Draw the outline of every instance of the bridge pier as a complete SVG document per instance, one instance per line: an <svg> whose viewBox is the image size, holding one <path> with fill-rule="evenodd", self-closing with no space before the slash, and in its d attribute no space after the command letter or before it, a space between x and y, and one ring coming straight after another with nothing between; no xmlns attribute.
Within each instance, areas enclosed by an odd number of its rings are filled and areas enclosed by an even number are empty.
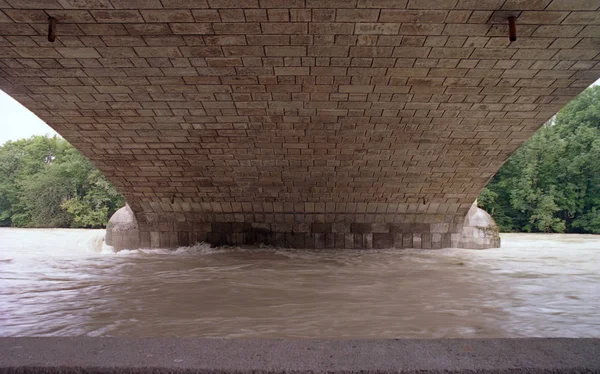
<svg viewBox="0 0 600 374"><path fill-rule="evenodd" d="M110 1L0 0L0 88L31 110L92 161L127 199L131 209L119 212L108 227L107 241L116 248L143 247L176 247L204 241L216 245L267 244L300 248L488 248L500 245L494 220L470 205L511 154L562 107L600 77L600 8L597 0L493 1L256 1L208 0L205 10L184 1L134 1L124 9ZM48 16L51 22L48 41Z"/></svg>
<svg viewBox="0 0 600 374"><path fill-rule="evenodd" d="M111 246L117 250L128 249L137 249L142 247L140 241L140 232L136 217L129 205L126 205L115 212L108 222L105 237L105 243Z"/></svg>
<svg viewBox="0 0 600 374"><path fill-rule="evenodd" d="M203 214L164 212L160 215L140 213L136 215L128 205L116 212L107 226L106 242L117 250L143 248L174 248L206 242L216 246L227 245L236 246L261 244L292 248L337 249L368 249L401 248L434 249L453 247L476 249L494 248L501 246L497 227L491 216L473 203L465 218L449 215L427 214L324 214L316 213L299 215L283 213L262 214L222 213Z"/></svg>

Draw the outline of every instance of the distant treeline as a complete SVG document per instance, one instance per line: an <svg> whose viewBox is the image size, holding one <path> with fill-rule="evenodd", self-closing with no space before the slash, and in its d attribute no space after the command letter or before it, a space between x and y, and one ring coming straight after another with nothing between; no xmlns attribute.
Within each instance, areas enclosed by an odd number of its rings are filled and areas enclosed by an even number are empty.
<svg viewBox="0 0 600 374"><path fill-rule="evenodd" d="M587 89L558 113L554 120L549 122L513 154L479 196L479 205L493 216L501 231L528 232L549 232L600 233L600 85Z"/></svg>
<svg viewBox="0 0 600 374"><path fill-rule="evenodd" d="M0 149L0 226L25 227L54 227L95 228L104 227L113 213L124 205L124 199L93 165L65 140L57 137L34 136L28 139L5 143Z"/></svg>

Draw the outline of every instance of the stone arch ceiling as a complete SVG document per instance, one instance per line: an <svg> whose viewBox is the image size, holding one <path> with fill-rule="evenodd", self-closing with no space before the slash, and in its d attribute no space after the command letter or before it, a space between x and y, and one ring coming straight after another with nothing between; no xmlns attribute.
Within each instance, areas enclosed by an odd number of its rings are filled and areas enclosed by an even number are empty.
<svg viewBox="0 0 600 374"><path fill-rule="evenodd" d="M155 212L431 213L462 216L507 157L565 104L600 76L600 1L594 0L39 0L0 0L0 88L30 109L90 158L126 197L134 211ZM48 16L58 19L56 42L47 42ZM518 40L509 44L507 19L516 15Z"/></svg>

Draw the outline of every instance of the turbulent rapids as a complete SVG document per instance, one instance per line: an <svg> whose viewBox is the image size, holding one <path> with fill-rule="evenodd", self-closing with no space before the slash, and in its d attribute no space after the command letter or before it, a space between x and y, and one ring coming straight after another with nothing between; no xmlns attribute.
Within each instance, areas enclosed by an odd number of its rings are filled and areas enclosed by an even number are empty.
<svg viewBox="0 0 600 374"><path fill-rule="evenodd" d="M114 251L103 243L103 230L56 230L0 229L0 336L80 336L279 337L318 338L419 338L544 336L549 337L600 337L600 274L600 237L583 235L503 234L503 248L480 251L456 249L428 250L300 250L273 248L212 248L204 243L172 250L160 249Z"/></svg>

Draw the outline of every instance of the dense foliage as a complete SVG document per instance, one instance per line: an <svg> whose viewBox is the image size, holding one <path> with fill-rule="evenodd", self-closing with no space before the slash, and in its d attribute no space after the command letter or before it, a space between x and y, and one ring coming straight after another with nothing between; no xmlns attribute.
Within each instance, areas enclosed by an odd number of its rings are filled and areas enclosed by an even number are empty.
<svg viewBox="0 0 600 374"><path fill-rule="evenodd" d="M34 136L28 139L5 143L0 149L0 226L27 227L67 227L90 228L104 227L112 214L124 204L124 200L115 189L94 166L66 141L57 137Z"/></svg>
<svg viewBox="0 0 600 374"><path fill-rule="evenodd" d="M511 156L479 197L479 205L493 216L502 231L600 233L600 85L586 90L557 114L554 120L549 122Z"/></svg>

